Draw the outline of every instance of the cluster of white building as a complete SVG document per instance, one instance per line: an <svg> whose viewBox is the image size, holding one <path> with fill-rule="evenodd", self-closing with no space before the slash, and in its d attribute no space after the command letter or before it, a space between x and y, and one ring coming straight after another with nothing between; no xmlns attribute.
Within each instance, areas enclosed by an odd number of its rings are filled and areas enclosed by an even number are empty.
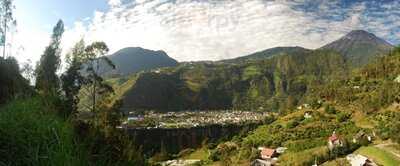
<svg viewBox="0 0 400 166"><path fill-rule="evenodd" d="M125 124L129 124L131 122L143 121L146 119L150 119L154 120L157 124L155 128L183 128L203 126L217 124L223 125L230 124L237 124L249 122L259 122L265 119L265 117L270 115L267 113L258 112L242 111L234 111L228 110L226 111L192 111L170 112L165 113L149 112L145 113L145 115L137 116L129 116Z"/></svg>

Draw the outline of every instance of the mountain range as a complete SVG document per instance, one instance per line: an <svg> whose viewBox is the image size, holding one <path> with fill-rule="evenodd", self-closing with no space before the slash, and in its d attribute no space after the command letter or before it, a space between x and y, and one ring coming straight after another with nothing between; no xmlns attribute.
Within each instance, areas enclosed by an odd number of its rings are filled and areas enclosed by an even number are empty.
<svg viewBox="0 0 400 166"><path fill-rule="evenodd" d="M362 30L353 30L341 38L323 46L316 50L333 50L344 56L349 65L355 67L361 66L368 63L373 57L386 54L394 48L391 44L369 32ZM170 57L163 51L156 51L145 49L138 47L129 47L120 50L108 57L115 63L117 70L111 70L111 68L103 67L101 71L104 75L113 75L126 76L141 71L146 71L164 67L174 67L178 65L178 62L174 59ZM244 63L250 61L257 61L271 58L275 56L286 55L305 55L310 53L314 50L296 46L297 47L276 47L253 53L249 55L236 58L218 61L216 62L229 63Z"/></svg>
<svg viewBox="0 0 400 166"><path fill-rule="evenodd" d="M331 50L335 51L339 53L345 57L348 64L354 67L358 67L368 63L373 57L381 55L386 55L391 50L395 47L383 39L379 38L373 34L363 30L354 30L339 39L325 45L319 48L319 50ZM266 59L276 56L282 55L305 54L309 53L312 50L296 46L298 47L277 47L268 49L245 56L240 57L232 59L224 60L221 62L227 62L234 63Z"/></svg>
<svg viewBox="0 0 400 166"><path fill-rule="evenodd" d="M173 67L156 71L140 73L127 77L121 77L114 86L118 94L116 98L123 100L123 110L137 109L152 110L159 110L212 109L210 110L235 108L240 109L257 109L261 108L271 110L290 107L301 101L308 100L306 96L315 87L326 83L333 79L345 77L352 69L366 64L377 56L386 54L395 47L370 33L360 30L355 30L339 39L320 48L313 50L300 47L276 47L238 58L214 62L194 63L178 63L162 51L152 51L139 48L125 48L109 57L117 66L117 72L124 76L140 71L153 69L161 67Z"/></svg>

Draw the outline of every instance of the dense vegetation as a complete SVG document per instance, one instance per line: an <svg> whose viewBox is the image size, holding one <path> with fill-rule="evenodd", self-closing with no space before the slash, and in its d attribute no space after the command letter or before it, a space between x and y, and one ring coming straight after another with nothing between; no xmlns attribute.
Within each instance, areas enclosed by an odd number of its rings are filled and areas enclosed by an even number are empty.
<svg viewBox="0 0 400 166"><path fill-rule="evenodd" d="M381 108L384 108L396 102L400 102L400 90L399 81L396 80L400 75L400 58L399 47L391 53L389 55L377 58L369 64L362 68L355 70L351 76L347 78L343 77L329 83L330 84L318 86L311 95L328 100L338 102L344 105L355 105L363 109L367 113L372 113L377 111Z"/></svg>
<svg viewBox="0 0 400 166"><path fill-rule="evenodd" d="M20 73L20 69L18 63L13 57L9 57L5 59L1 57L0 58L0 104L3 104L9 101L22 96L28 95L33 92L30 88L29 83Z"/></svg>
<svg viewBox="0 0 400 166"><path fill-rule="evenodd" d="M123 165L144 165L145 161L140 149L128 137L124 132L115 129L119 122L117 105L111 105L103 98L113 89L106 84L98 73L96 65L90 66L86 70L88 74L82 76L80 72L82 63L97 64L100 56L107 61L104 56L108 49L104 42L96 42L87 46L79 42L68 59L67 72L60 78L57 73L60 66L60 43L64 29L61 19L55 26L50 44L45 50L35 71L36 81L35 88L30 86L28 81L21 76L17 61L12 57L4 59L0 57L0 87L1 91L0 98L0 165ZM88 110L92 116L83 119L77 112L78 92L82 86L93 88L88 95L93 97L92 108Z"/></svg>
<svg viewBox="0 0 400 166"><path fill-rule="evenodd" d="M79 143L75 140L74 135L73 126L59 117L51 110L46 109L40 98L37 97L26 100L13 101L0 109L0 165L87 165L89 161L87 155Z"/></svg>

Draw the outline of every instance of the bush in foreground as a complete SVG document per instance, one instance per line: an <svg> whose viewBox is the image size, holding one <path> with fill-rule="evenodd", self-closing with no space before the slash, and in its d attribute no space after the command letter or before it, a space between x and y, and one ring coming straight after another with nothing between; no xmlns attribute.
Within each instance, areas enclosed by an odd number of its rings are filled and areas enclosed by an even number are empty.
<svg viewBox="0 0 400 166"><path fill-rule="evenodd" d="M87 155L74 140L74 136L73 127L67 122L58 117L54 111L45 109L40 99L38 98L32 98L32 99L16 101L10 103L0 108L0 165L88 165Z"/></svg>

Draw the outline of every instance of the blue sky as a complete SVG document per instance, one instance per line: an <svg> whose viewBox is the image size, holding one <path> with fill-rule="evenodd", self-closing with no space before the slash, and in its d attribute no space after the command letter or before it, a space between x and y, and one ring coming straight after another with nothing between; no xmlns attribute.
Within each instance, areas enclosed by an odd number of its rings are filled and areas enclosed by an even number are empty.
<svg viewBox="0 0 400 166"><path fill-rule="evenodd" d="M73 44L82 38L89 42L101 40L106 42L113 52L125 47L137 46L155 50L164 50L172 57L180 61L215 60L237 57L261 50L279 46L300 46L313 49L333 41L339 38L352 30L361 29L371 32L395 45L400 44L400 1L378 0L343 0L339 1L325 0L318 1L312 0L269 1L263 0L144 0L15 0L17 25L17 31L14 35L14 50L18 50L17 58L22 61L29 59L36 62L48 43L52 28L59 18L63 19L67 27L63 39L63 54L67 53Z"/></svg>
<svg viewBox="0 0 400 166"><path fill-rule="evenodd" d="M104 11L108 9L107 0L15 0L15 6L18 8L17 17L19 23L42 27L48 29L46 30L51 30L52 26L56 23L58 19L63 19L64 23L68 26L72 26L75 22L93 16L93 12L96 10Z"/></svg>

